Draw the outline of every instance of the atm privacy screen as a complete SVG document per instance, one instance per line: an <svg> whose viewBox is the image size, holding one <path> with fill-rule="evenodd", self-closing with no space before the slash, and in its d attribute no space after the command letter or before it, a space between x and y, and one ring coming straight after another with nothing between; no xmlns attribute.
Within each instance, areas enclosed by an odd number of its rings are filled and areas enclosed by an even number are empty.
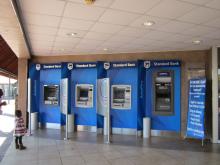
<svg viewBox="0 0 220 165"><path fill-rule="evenodd" d="M58 105L59 99L59 85L44 85L44 103L50 105Z"/></svg>
<svg viewBox="0 0 220 165"><path fill-rule="evenodd" d="M174 100L173 95L173 75L173 71L158 71L154 73L153 77L153 93L154 97L153 112L154 115L172 115L174 114L173 101Z"/></svg>

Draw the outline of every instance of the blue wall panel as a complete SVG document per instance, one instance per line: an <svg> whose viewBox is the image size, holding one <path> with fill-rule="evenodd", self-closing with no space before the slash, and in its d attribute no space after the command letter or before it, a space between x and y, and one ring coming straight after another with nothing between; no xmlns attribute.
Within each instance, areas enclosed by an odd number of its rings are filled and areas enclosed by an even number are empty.
<svg viewBox="0 0 220 165"><path fill-rule="evenodd" d="M71 77L72 91L72 108L73 106L72 113L76 114L75 115L75 123L76 125L95 126L97 125L96 103L96 87L97 73L97 69L95 68L90 68L86 69L84 68L82 69L74 69L73 68ZM75 104L75 85L77 84L93 84L94 95L93 96L93 107L91 108L86 108L76 107Z"/></svg>
<svg viewBox="0 0 220 165"><path fill-rule="evenodd" d="M154 67L156 68L152 68L146 71L146 107L145 116L151 117L151 129L156 130L161 130L174 131L178 132L180 131L181 119L180 101L181 91L180 80L181 82L180 67ZM168 116L164 116L154 115L152 114L153 108L153 88L152 84L153 72L159 70L173 70L174 72L174 115Z"/></svg>
<svg viewBox="0 0 220 165"><path fill-rule="evenodd" d="M136 67L134 68L115 68L108 70L107 75L110 79L110 84L113 85L131 85L131 93L132 91L131 100L131 109L129 110L123 110L115 109L111 109L111 123L112 127L119 128L132 128L136 129L137 127L137 111L138 105L137 107L138 100L137 102L138 94L138 72Z"/></svg>
<svg viewBox="0 0 220 165"><path fill-rule="evenodd" d="M40 75L40 111L39 109L40 117L40 122L44 124L47 123L61 123L61 117L60 106L60 102L59 101L59 105L53 106L55 105L45 105L44 103L43 96L44 98L44 93L43 89L44 85L60 85L61 75L61 70L59 69L50 69L46 70L41 70Z"/></svg>

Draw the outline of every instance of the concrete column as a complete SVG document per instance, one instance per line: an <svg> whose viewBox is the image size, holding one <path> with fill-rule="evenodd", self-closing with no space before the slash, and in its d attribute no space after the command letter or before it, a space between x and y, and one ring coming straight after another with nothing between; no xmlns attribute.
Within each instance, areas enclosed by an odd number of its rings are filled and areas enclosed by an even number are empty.
<svg viewBox="0 0 220 165"><path fill-rule="evenodd" d="M212 68L212 123L212 141L213 143L217 143L218 141L218 60L217 47L213 47L212 50L212 57L211 61L212 65L211 64Z"/></svg>
<svg viewBox="0 0 220 165"><path fill-rule="evenodd" d="M22 112L23 118L25 121L26 124L26 120L27 104L27 75L28 71L27 73L28 67L28 60L26 59L18 59L18 110L19 108Z"/></svg>

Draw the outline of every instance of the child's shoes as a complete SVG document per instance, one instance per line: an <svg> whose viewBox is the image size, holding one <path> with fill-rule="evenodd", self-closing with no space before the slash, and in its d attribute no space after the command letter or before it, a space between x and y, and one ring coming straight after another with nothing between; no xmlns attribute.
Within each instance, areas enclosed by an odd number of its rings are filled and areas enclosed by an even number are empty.
<svg viewBox="0 0 220 165"><path fill-rule="evenodd" d="M20 150L25 150L27 148L25 146L21 145L19 147Z"/></svg>

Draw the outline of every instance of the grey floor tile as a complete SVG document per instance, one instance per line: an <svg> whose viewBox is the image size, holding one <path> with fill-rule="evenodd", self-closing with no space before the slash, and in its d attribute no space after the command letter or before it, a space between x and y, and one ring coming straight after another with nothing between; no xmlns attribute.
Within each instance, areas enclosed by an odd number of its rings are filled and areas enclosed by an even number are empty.
<svg viewBox="0 0 220 165"><path fill-rule="evenodd" d="M85 160L80 156L69 156L67 157L62 157L61 161L62 159L62 165L85 165Z"/></svg>
<svg viewBox="0 0 220 165"><path fill-rule="evenodd" d="M41 160L38 161L38 165L62 165L61 161L62 160L58 158L52 159L53 158L49 159L51 158L47 159Z"/></svg>

